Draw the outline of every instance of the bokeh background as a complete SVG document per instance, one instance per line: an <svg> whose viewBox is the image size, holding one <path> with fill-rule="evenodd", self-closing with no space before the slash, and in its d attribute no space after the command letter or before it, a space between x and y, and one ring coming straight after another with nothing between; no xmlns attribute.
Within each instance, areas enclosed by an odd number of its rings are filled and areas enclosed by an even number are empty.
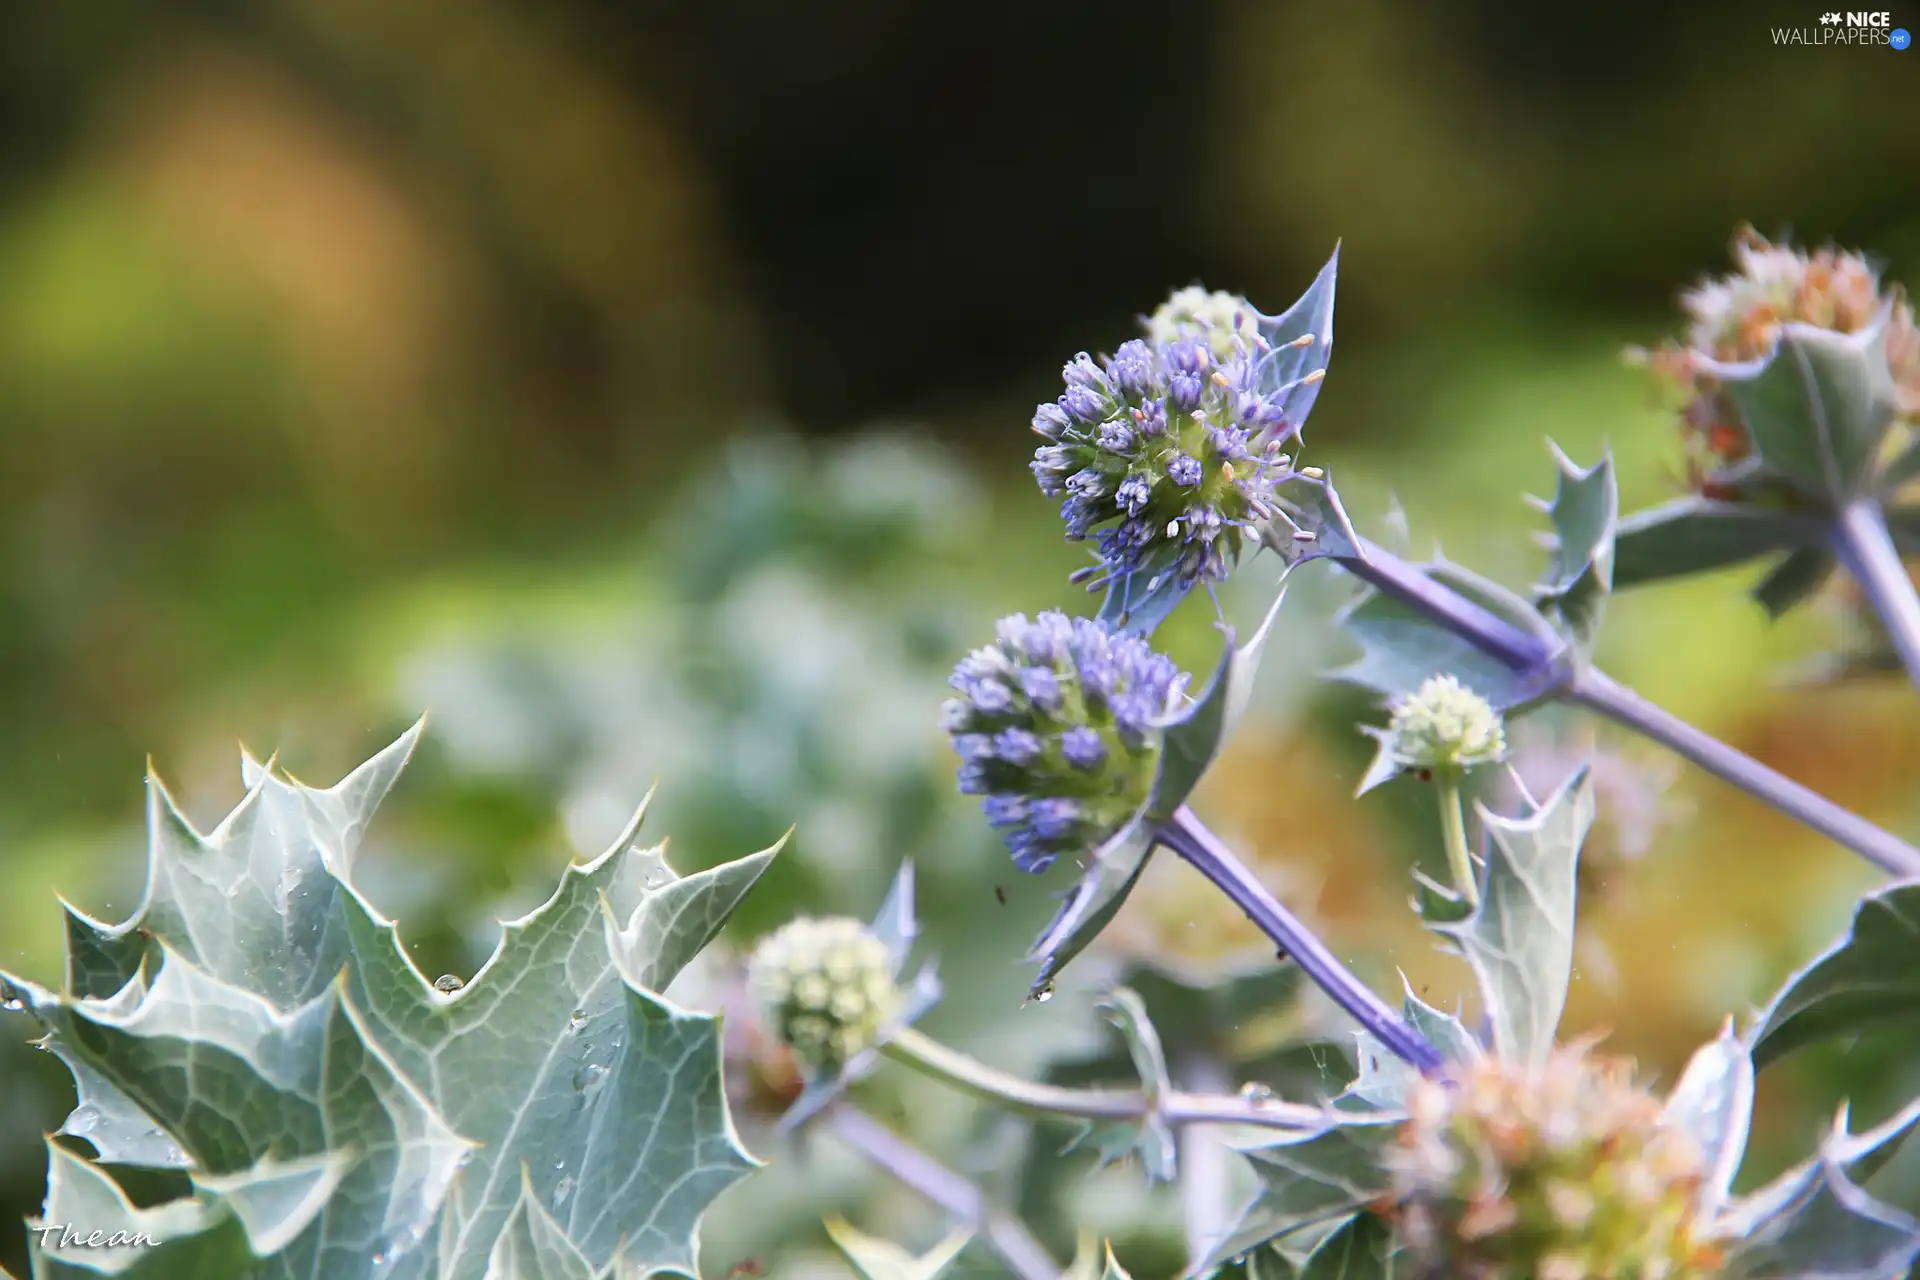
<svg viewBox="0 0 1920 1280"><path fill-rule="evenodd" d="M138 904L146 756L206 825L239 798L237 741L329 782L430 709L429 736L362 865L426 971L472 972L497 917L537 903L569 856L601 847L652 782L682 870L765 846L797 822L792 853L747 906L733 946L801 910L872 911L902 856L915 858L950 996L927 1025L995 1061L1036 1073L1106 1049L1083 989L1021 1009L1019 951L1050 909L1049 886L1016 875L958 796L933 718L951 662L1009 608L1083 607L1063 578L1079 561L1026 474L1027 418L1076 349L1111 349L1172 288L1200 280L1280 310L1343 240L1336 356L1308 436L1364 523L1403 503L1413 540L1518 584L1538 565L1522 493L1551 485L1546 435L1584 461L1612 446L1629 508L1674 494L1681 456L1665 409L1620 349L1671 330L1675 290L1723 262L1735 223L1871 250L1895 279L1920 279L1920 53L1774 47L1766 28L1816 22L1806 5L1629 3L1521 11L1485 2L935 4L917 0L411 4L104 1L0 8L0 966L58 977L58 893L114 919ZM1591 748L1604 781L1569 1029L1602 1029L1658 1077L1836 933L1871 876L1848 855L1656 753L1569 720L1528 731L1526 765L1548 784ZM1409 866L1435 858L1426 795L1407 783L1354 803L1367 705L1318 677L1341 653L1325 622L1346 588L1326 577L1299 584L1249 725L1202 794L1201 809L1374 980L1401 968L1439 1004L1466 990L1405 911ZM1601 658L1655 700L1913 838L1920 713L1897 681L1810 688L1800 677L1838 626L1819 608L1769 628L1735 573L1618 600ZM843 1275L816 1224L825 1212L923 1246L942 1224L826 1144L790 1152L748 1127L775 1167L724 1200L707 1231L708 1275L754 1257L779 1275ZM1842 1096L1870 1121L1920 1081L1912 1044L1893 1040L1802 1053L1764 1079L1754 1173L1802 1151ZM1012 1187L1056 1248L1071 1247L1070 1215L1113 1233L1140 1276L1177 1267L1181 1205L1128 1172L1040 1160ZM17 1018L0 1018L0 1262L15 1267L69 1087ZM1241 970L1258 948L1175 866L1079 980L1142 965L1196 984ZM868 1100L931 1149L987 1178L1020 1136L914 1082L880 1081ZM1233 1027L1180 1035L1176 1071L1313 1082ZM1190 665L1211 661L1210 617L1192 605L1163 634ZM725 948L686 994L725 992ZM1229 613L1269 585L1264 569L1226 594ZM1309 1005L1272 1042L1321 1024Z"/></svg>

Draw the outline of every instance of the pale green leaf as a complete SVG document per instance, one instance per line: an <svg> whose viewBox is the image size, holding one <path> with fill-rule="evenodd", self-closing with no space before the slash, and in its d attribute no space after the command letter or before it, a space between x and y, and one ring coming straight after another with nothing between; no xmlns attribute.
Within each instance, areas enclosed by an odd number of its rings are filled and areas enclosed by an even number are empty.
<svg viewBox="0 0 1920 1280"><path fill-rule="evenodd" d="M1836 565L1834 554L1823 545L1797 549L1779 560L1749 593L1767 612L1771 618L1777 619L1817 591L1830 577Z"/></svg>
<svg viewBox="0 0 1920 1280"><path fill-rule="evenodd" d="M107 1174L57 1145L49 1143L48 1193L42 1214L28 1223L28 1242L36 1280L71 1280L108 1275L137 1280L167 1280L189 1276L225 1277L247 1275L256 1258L238 1217L219 1204L198 1198L175 1201L148 1209L136 1208Z"/></svg>
<svg viewBox="0 0 1920 1280"><path fill-rule="evenodd" d="M825 1223L828 1235L864 1280L934 1280L945 1273L972 1240L972 1232L964 1230L955 1231L925 1254L916 1255L892 1242L863 1233L843 1219L834 1218Z"/></svg>
<svg viewBox="0 0 1920 1280"><path fill-rule="evenodd" d="M1613 584L1615 526L1618 518L1618 488L1610 455L1583 471L1555 446L1552 450L1558 474L1556 493L1546 511L1554 527L1548 572L1535 591L1536 604L1558 622L1579 653L1590 655Z"/></svg>
<svg viewBox="0 0 1920 1280"><path fill-rule="evenodd" d="M1715 570L1777 552L1821 546L1824 541L1824 527L1817 518L1803 514L1691 496L1630 514L1620 520L1615 533L1613 579L1616 588Z"/></svg>
<svg viewBox="0 0 1920 1280"><path fill-rule="evenodd" d="M1358 1032L1357 1076L1343 1096L1373 1109L1401 1109L1411 1087L1420 1077L1419 1070L1391 1052L1370 1033ZM1407 1023L1438 1049L1445 1061L1452 1063L1473 1063L1485 1056L1481 1045L1458 1018L1424 1004L1408 985L1403 1000L1403 1015Z"/></svg>
<svg viewBox="0 0 1920 1280"><path fill-rule="evenodd" d="M1289 1135L1265 1144L1240 1149L1260 1181L1260 1188L1224 1241L1212 1251L1207 1265L1216 1265L1305 1227L1342 1217L1366 1206L1389 1188L1381 1163L1382 1152L1398 1128L1397 1117L1360 1117L1311 1132Z"/></svg>
<svg viewBox="0 0 1920 1280"><path fill-rule="evenodd" d="M1710 1218L1726 1199L1745 1154L1752 1116L1756 1073L1746 1042L1735 1035L1730 1018L1716 1039L1695 1052L1670 1094L1664 1109L1665 1120L1690 1134L1708 1167L1699 1194L1699 1212Z"/></svg>
<svg viewBox="0 0 1920 1280"><path fill-rule="evenodd" d="M1339 622L1362 651L1358 660L1329 674L1334 678L1371 689L1390 702L1411 693L1432 676L1450 673L1504 712L1539 699L1546 691L1531 676L1517 671L1413 606L1372 590L1342 613ZM1529 603L1502 586L1438 556L1433 563L1416 567L1417 572L1540 641L1556 646L1561 642L1552 625Z"/></svg>
<svg viewBox="0 0 1920 1280"><path fill-rule="evenodd" d="M1889 303L1869 326L1852 335L1792 321L1782 326L1774 351L1762 360L1739 366L1709 365L1706 370L1719 379L1736 405L1762 465L1809 496L1825 500L1836 509L1860 494L1873 480L1881 446L1896 415L1897 395L1886 354L1886 336L1892 308Z"/></svg>
<svg viewBox="0 0 1920 1280"><path fill-rule="evenodd" d="M1476 975L1490 1020L1494 1052L1512 1063L1539 1063L1552 1050L1571 975L1577 856L1595 814L1589 772L1582 767L1526 818L1506 818L1478 807L1491 840L1480 904L1466 920L1437 930L1456 943Z"/></svg>
<svg viewBox="0 0 1920 1280"><path fill-rule="evenodd" d="M1123 987L1110 991L1098 1007L1106 1020L1119 1031L1141 1083L1143 1094L1153 1103L1173 1090L1162 1046L1142 1000L1135 992ZM1107 1131L1099 1141L1103 1164L1128 1156L1136 1156L1150 1181L1169 1181L1175 1174L1177 1144L1170 1126L1150 1108L1144 1120L1100 1127ZM1125 1150L1116 1148L1124 1141Z"/></svg>
<svg viewBox="0 0 1920 1280"><path fill-rule="evenodd" d="M491 1250L484 1280L597 1280L595 1269L572 1243L547 1209L523 1170L520 1196Z"/></svg>
<svg viewBox="0 0 1920 1280"><path fill-rule="evenodd" d="M1920 883L1904 883L1879 890L1860 900L1849 933L1787 981L1760 1019L1753 1038L1753 1060L1760 1068L1804 1045L1821 1040L1849 1036L1920 1016Z"/></svg>
<svg viewBox="0 0 1920 1280"><path fill-rule="evenodd" d="M1286 423L1295 430L1303 428L1319 390L1320 379L1308 379L1317 371L1323 375L1330 363L1339 253L1338 244L1308 290L1280 315L1258 315L1257 331L1272 350L1259 367L1259 389L1268 395L1285 391L1278 403Z"/></svg>
<svg viewBox="0 0 1920 1280"><path fill-rule="evenodd" d="M1738 1280L1767 1280L1817 1276L1825 1280L1902 1280L1920 1258L1920 1221L1871 1197L1858 1185L1884 1164L1920 1120L1920 1101L1880 1125L1860 1135L1849 1134L1844 1107L1818 1154L1755 1192L1732 1202L1715 1228L1729 1239L1727 1275Z"/></svg>
<svg viewBox="0 0 1920 1280"><path fill-rule="evenodd" d="M296 1241L288 1256L326 1256L342 1277L370 1267L389 1280L479 1280L526 1184L590 1265L692 1271L700 1216L711 1199L752 1167L725 1112L716 1019L679 1010L654 995L712 938L773 857L773 850L682 878L638 838L639 817L605 855L567 869L551 899L522 919L506 923L495 955L460 990L439 992L409 963L395 932L346 879L367 820L410 751L418 728L333 789L310 789L246 759L247 798L216 830L202 837L154 783L149 888L143 910L121 926L100 926L70 912L75 979L96 989L65 997L32 990L33 1010L56 1031L49 1045L118 1093L86 1090L115 1143L132 1141L143 1113L178 1142L202 1175L223 1176L259 1162L315 1157L334 1140L357 1157L321 1218L327 1236ZM161 958L152 991L132 957ZM133 963L132 976L113 992L98 991Z"/></svg>
<svg viewBox="0 0 1920 1280"><path fill-rule="evenodd" d="M144 1167L184 1169L192 1164L184 1149L148 1114L84 1060L65 1053L58 1043L49 1046L73 1073L78 1101L58 1132L87 1141L104 1163Z"/></svg>

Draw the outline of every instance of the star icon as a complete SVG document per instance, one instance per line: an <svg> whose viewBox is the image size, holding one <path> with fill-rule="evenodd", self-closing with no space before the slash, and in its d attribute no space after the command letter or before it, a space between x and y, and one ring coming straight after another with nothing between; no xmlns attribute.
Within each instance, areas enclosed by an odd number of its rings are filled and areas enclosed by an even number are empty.
<svg viewBox="0 0 1920 1280"><path fill-rule="evenodd" d="M1829 12L1822 15L1821 21L1823 25L1837 25L1841 20L1841 15L1836 12Z"/></svg>

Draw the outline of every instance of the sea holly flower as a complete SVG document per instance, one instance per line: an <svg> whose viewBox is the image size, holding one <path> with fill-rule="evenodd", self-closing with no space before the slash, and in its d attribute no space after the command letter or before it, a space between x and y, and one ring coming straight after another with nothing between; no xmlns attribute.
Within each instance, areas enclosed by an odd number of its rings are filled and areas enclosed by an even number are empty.
<svg viewBox="0 0 1920 1280"><path fill-rule="evenodd" d="M765 1024L789 1048L810 1076L831 1075L877 1042L881 1029L902 1008L902 996L895 982L893 958L885 941L858 919L836 918L794 920L767 938L755 951L750 966L750 981Z"/></svg>
<svg viewBox="0 0 1920 1280"><path fill-rule="evenodd" d="M1155 340L1129 340L1101 363L1082 352L1063 368L1064 393L1036 410L1032 427L1048 442L1037 449L1031 468L1043 493L1059 499L1069 540L1095 540L1103 568L1085 572L1096 589L1116 576L1152 566L1190 586L1227 577L1253 523L1271 517L1275 486L1291 474L1283 447L1298 427L1285 416L1287 387L1262 389L1260 371L1271 350L1256 326L1257 314L1239 299L1184 290L1148 323Z"/></svg>
<svg viewBox="0 0 1920 1280"><path fill-rule="evenodd" d="M1385 1159L1394 1181L1387 1215L1397 1220L1401 1241L1434 1273L1465 1277L1529 1276L1544 1280L1583 1280L1592 1276L1659 1277L1673 1280L1717 1274L1723 1260L1699 1211L1700 1190L1710 1173L1694 1138L1670 1120L1658 1099L1634 1084L1626 1061L1593 1056L1585 1046L1559 1047L1539 1065L1518 1067L1490 1058L1457 1066L1456 1081L1416 1080L1407 1099L1407 1120Z"/></svg>
<svg viewBox="0 0 1920 1280"><path fill-rule="evenodd" d="M941 721L961 759L960 789L983 797L982 808L1024 871L1041 872L1061 853L1079 853L1099 844L1138 812L1148 799L1161 749L1163 721L1177 708L1188 677L1138 636L1113 632L1096 620L1046 612L1032 619L1017 613L999 621L995 643L976 650L960 662L950 682L960 695L944 704Z"/></svg>
<svg viewBox="0 0 1920 1280"><path fill-rule="evenodd" d="M1430 774L1445 774L1457 777L1478 766L1498 762L1507 754L1503 719L1485 698L1450 675L1436 675L1423 682L1415 691L1394 704L1382 748L1403 768Z"/></svg>
<svg viewBox="0 0 1920 1280"><path fill-rule="evenodd" d="M1690 484L1707 498L1741 497L1735 468L1754 452L1753 441L1730 394L1710 366L1743 364L1767 357L1787 323L1799 323L1842 334L1860 334L1890 307L1884 348L1899 413L1910 418L1920 414L1920 331L1916 330L1913 310L1896 292L1883 289L1876 269L1862 254L1826 247L1811 253L1767 240L1749 227L1741 227L1731 247L1736 270L1728 276L1706 280L1681 296L1689 324L1683 339L1649 352L1633 352L1686 397L1680 425L1687 445Z"/></svg>
<svg viewBox="0 0 1920 1280"><path fill-rule="evenodd" d="M1507 751L1503 719L1487 699L1449 673L1432 676L1393 704L1387 729L1365 729L1380 742L1376 758L1359 787L1362 793L1408 770L1438 784L1442 835L1456 890L1470 907L1478 901L1477 876L1466 834L1460 782L1475 768L1504 760Z"/></svg>

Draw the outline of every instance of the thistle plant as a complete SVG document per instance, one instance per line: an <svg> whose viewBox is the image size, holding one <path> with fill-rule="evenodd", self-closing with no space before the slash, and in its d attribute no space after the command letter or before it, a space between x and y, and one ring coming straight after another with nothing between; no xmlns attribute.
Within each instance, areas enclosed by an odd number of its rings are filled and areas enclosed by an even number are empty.
<svg viewBox="0 0 1920 1280"><path fill-rule="evenodd" d="M1744 238L1736 276L1689 294L1690 334L1650 360L1681 388L1699 492L1622 523L1612 458L1581 466L1554 449L1547 564L1532 587L1517 591L1444 559L1415 565L1358 532L1326 470L1299 464L1308 414L1328 375L1337 262L1280 314L1199 286L1175 294L1107 355L1073 357L1061 396L1039 408L1033 475L1096 562L1075 577L1105 594L1095 617L1014 613L956 665L938 717L958 779L1017 870L1071 882L1030 952L1034 1004L1086 977L1114 1046L1086 1073L1008 1071L922 1029L943 991L921 949L912 863L903 859L875 915L792 918L756 941L733 1016L790 1056L800 1081L761 1155L777 1168L830 1141L920 1196L946 1221L919 1253L832 1217L827 1236L862 1276L940 1276L964 1257L1026 1280L1125 1275L1113 1250L1075 1230L1072 1261L1046 1212L1022 1212L981 1150L950 1160L917 1146L867 1100L901 1071L1022 1121L1030 1153L1066 1148L1179 1188L1186 1276L1633 1278L1809 1276L1897 1280L1920 1263L1920 1207L1876 1177L1920 1120L1920 1099L1857 1132L1845 1108L1805 1160L1766 1182L1743 1176L1759 1071L1807 1045L1915 1025L1920 973L1920 849L1666 712L1602 672L1593 656L1614 587L1777 553L1761 598L1777 611L1844 566L1920 677L1920 611L1897 551L1915 381L1912 315L1856 254L1798 252ZM248 758L246 800L212 833L192 829L154 782L149 894L133 918L108 926L68 908L68 979L58 990L0 974L0 995L72 1069L81 1103L54 1144L44 1224L82 1219L167 1243L110 1264L57 1236L35 1245L35 1275L590 1277L696 1271L695 1241L706 1204L754 1169L728 1111L718 1018L676 1006L660 992L720 931L775 856L773 849L682 878L630 828L604 856L574 866L471 977L427 982L354 884L358 838L413 745L413 733L332 789L307 788ZM1861 900L1851 929L1752 1016L1731 1018L1665 1088L1564 1030L1584 846L1601 788L1577 760L1544 787L1509 764L1508 738L1548 707L1598 715L1742 789L1894 878ZM1194 795L1237 727L1293 574L1332 570L1360 587L1337 621L1357 656L1333 675L1372 694L1378 755L1358 787L1434 786L1447 889L1416 871L1413 910L1471 977L1471 1018L1406 990L1390 1001L1355 972L1194 812ZM1086 958L1132 896L1166 868L1197 872L1272 948L1262 971L1124 985ZM1211 675L1190 679L1152 637L1177 607L1225 607L1208 587L1270 569L1262 619L1245 641L1228 625ZM1311 986L1345 1022L1307 1045L1339 1075L1326 1085L1233 1050L1225 1030L1279 1011ZM136 1202L116 1171L168 1170L175 1195Z"/></svg>

